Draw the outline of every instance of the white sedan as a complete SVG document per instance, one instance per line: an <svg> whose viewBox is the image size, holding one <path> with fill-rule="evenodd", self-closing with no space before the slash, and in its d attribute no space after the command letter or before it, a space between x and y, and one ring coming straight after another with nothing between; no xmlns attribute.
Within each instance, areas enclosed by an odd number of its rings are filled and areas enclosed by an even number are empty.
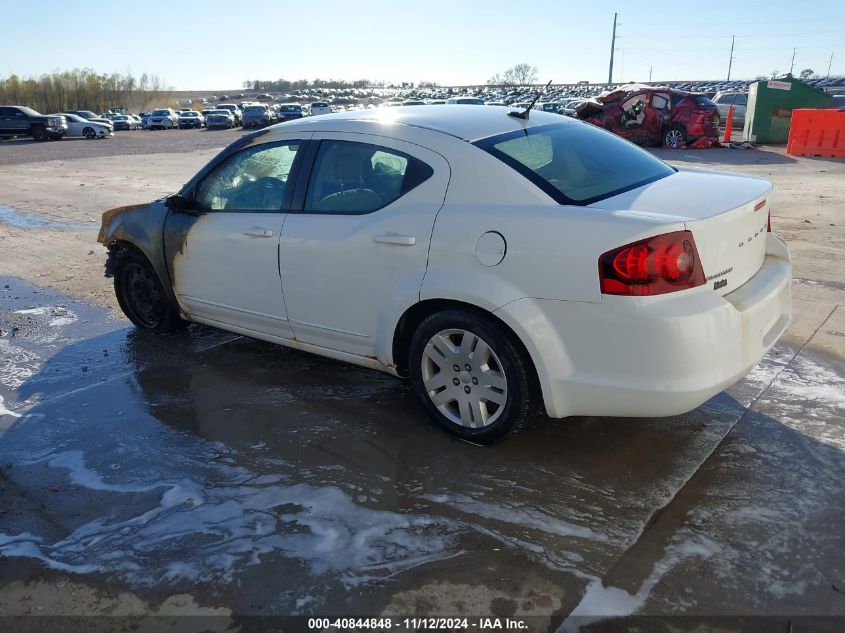
<svg viewBox="0 0 845 633"><path fill-rule="evenodd" d="M110 124L92 121L75 114L64 113L60 115L65 117L68 127L66 138L72 138L72 137L93 139L98 138L106 138L112 135L113 129Z"/></svg>
<svg viewBox="0 0 845 633"><path fill-rule="evenodd" d="M417 107L361 111L295 120L243 137L216 157L173 197L105 212L98 240L109 248L107 267L123 311L138 327L165 332L195 321L411 379L424 406L440 425L466 439L485 444L504 438L541 405L549 416L667 416L690 411L744 376L776 342L789 324L791 267L788 249L768 228L770 182L753 177L712 171L673 168L638 147L590 124L538 111L523 119L499 108Z"/></svg>

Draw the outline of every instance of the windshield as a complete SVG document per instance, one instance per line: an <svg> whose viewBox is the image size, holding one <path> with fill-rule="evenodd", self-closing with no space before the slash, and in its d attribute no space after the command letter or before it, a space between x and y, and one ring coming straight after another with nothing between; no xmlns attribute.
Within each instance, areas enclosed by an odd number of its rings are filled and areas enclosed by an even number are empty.
<svg viewBox="0 0 845 633"><path fill-rule="evenodd" d="M267 109L263 106L253 105L249 106L246 106L245 111L246 112L266 111L265 110Z"/></svg>
<svg viewBox="0 0 845 633"><path fill-rule="evenodd" d="M182 118L187 117L189 118L198 116L198 113L194 111L189 111L191 112L185 112L181 114Z"/></svg>
<svg viewBox="0 0 845 633"><path fill-rule="evenodd" d="M673 174L673 169L644 150L617 136L589 124L572 122L540 126L487 138L474 144L501 160L532 181L560 204L588 204L624 192Z"/></svg>
<svg viewBox="0 0 845 633"><path fill-rule="evenodd" d="M301 106L295 105L284 105L279 109L283 112L301 112Z"/></svg>
<svg viewBox="0 0 845 633"><path fill-rule="evenodd" d="M166 116L170 114L171 113L167 110L156 110L151 114L154 116Z"/></svg>

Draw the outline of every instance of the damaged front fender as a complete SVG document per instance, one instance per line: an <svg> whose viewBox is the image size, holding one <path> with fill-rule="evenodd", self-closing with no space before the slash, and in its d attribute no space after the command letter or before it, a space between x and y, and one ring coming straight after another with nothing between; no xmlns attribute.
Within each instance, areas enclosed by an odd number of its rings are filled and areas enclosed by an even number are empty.
<svg viewBox="0 0 845 633"><path fill-rule="evenodd" d="M109 258L106 264L105 276L110 277L115 274L116 263L120 253L126 249L134 247L143 253L155 270L166 292L172 296L172 287L165 260L163 241L163 232L168 210L163 199L151 203L118 207L104 212L97 241L109 249Z"/></svg>

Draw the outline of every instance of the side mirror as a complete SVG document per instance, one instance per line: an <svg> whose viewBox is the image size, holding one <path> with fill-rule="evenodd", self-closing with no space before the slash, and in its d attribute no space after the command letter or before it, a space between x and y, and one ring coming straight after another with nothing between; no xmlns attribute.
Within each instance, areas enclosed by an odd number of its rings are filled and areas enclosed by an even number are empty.
<svg viewBox="0 0 845 633"><path fill-rule="evenodd" d="M165 206L170 209L176 211L187 211L190 209L190 205L187 199L180 194L174 194L165 199Z"/></svg>

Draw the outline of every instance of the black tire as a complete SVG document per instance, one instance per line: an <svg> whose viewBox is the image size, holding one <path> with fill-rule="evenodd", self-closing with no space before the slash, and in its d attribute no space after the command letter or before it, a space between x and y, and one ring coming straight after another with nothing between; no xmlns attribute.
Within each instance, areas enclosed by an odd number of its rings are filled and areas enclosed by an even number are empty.
<svg viewBox="0 0 845 633"><path fill-rule="evenodd" d="M409 357L410 361L409 373L417 395L430 416L444 429L468 441L481 444L491 444L501 441L519 428L527 420L533 409L530 362L511 332L493 319L480 312L457 308L439 311L425 319L414 333L411 340ZM432 401L424 382L423 371L423 358L426 346L434 336L446 330L463 330L475 335L488 345L495 355L500 367L496 370L506 378L506 401L491 415L495 421L479 428L464 426L445 415ZM472 389L473 381L462 389ZM452 380L459 380L457 372ZM452 361L446 360L445 365Z"/></svg>
<svg viewBox="0 0 845 633"><path fill-rule="evenodd" d="M662 140L665 147L680 148L685 146L687 142L687 135L686 130L683 126L673 125L664 132Z"/></svg>
<svg viewBox="0 0 845 633"><path fill-rule="evenodd" d="M41 126L34 126L32 129L32 136L34 140L41 142L48 141L48 135L45 127Z"/></svg>
<svg viewBox="0 0 845 633"><path fill-rule="evenodd" d="M126 249L119 254L114 277L114 284L116 296L121 309L133 324L140 329L161 333L171 332L184 328L188 323L181 318L177 303L167 295L153 267L141 253L132 249Z"/></svg>
<svg viewBox="0 0 845 633"><path fill-rule="evenodd" d="M92 127L87 127L83 129L83 136L88 139L94 139L96 136L96 134Z"/></svg>

